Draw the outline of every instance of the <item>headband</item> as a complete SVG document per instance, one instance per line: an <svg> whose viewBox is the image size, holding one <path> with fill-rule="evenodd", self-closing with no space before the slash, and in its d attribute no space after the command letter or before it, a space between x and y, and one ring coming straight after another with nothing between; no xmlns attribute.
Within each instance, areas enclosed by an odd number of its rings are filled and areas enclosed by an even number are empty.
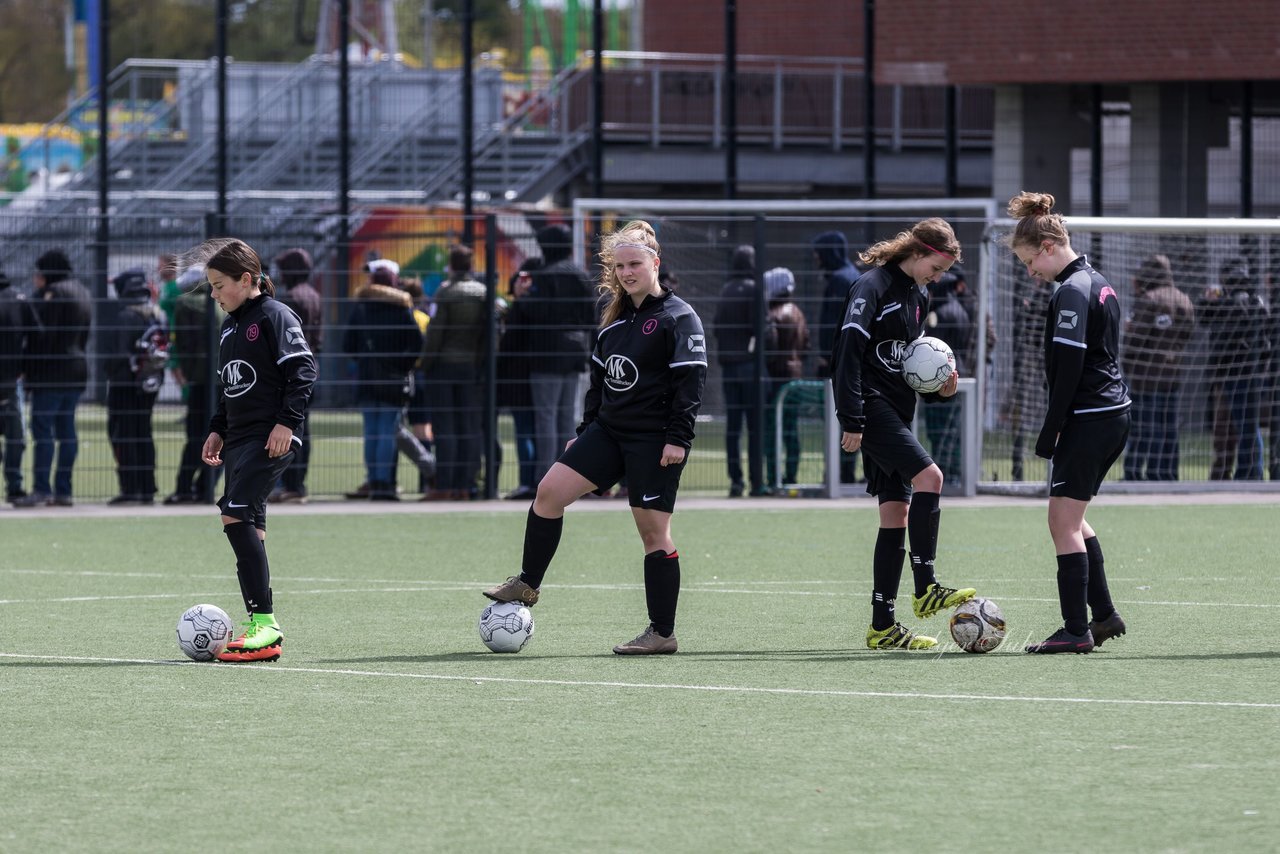
<svg viewBox="0 0 1280 854"><path fill-rule="evenodd" d="M626 247L638 248L647 252L656 257L658 256L658 252L646 245L637 243L627 242L625 243L620 243L615 245L614 249Z"/></svg>
<svg viewBox="0 0 1280 854"><path fill-rule="evenodd" d="M949 259L954 262L956 259L954 255L944 252L933 247L921 240L919 242L928 249L934 253Z"/></svg>

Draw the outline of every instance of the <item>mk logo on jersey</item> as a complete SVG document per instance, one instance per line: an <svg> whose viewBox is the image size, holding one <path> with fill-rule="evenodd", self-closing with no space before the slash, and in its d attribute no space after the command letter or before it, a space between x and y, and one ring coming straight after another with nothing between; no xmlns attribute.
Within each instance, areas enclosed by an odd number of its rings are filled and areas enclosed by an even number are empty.
<svg viewBox="0 0 1280 854"><path fill-rule="evenodd" d="M906 349L906 342L895 340L880 341L876 346L875 353L877 358L886 369L891 372L901 372L902 364Z"/></svg>
<svg viewBox="0 0 1280 854"><path fill-rule="evenodd" d="M706 352L704 335L700 334L688 335L688 348L691 353L697 353Z"/></svg>
<svg viewBox="0 0 1280 854"><path fill-rule="evenodd" d="M604 381L609 390L619 392L626 391L632 388L638 380L638 369L630 359L621 355L610 355L606 363Z"/></svg>
<svg viewBox="0 0 1280 854"><path fill-rule="evenodd" d="M1069 310L1061 310L1058 315L1057 322L1057 328L1062 329L1076 329L1078 325L1079 319L1078 315L1075 311Z"/></svg>
<svg viewBox="0 0 1280 854"><path fill-rule="evenodd" d="M248 392L256 382L256 373L252 365L242 360L232 360L222 367L220 378L225 394L228 398L238 397Z"/></svg>

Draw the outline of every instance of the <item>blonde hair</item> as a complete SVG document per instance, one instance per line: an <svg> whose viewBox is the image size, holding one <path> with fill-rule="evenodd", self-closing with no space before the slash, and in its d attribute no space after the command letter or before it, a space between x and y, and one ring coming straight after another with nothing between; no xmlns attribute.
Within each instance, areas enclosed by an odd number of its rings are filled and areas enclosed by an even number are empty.
<svg viewBox="0 0 1280 854"><path fill-rule="evenodd" d="M599 254L601 269L598 291L609 299L603 310L600 324L602 328L616 321L621 314L626 293L614 270L615 254L618 248L629 245L644 248L659 258L661 251L653 227L645 221L633 220L615 231L601 237Z"/></svg>
<svg viewBox="0 0 1280 854"><path fill-rule="evenodd" d="M1020 219L1008 241L1011 249L1021 245L1038 247L1047 240L1057 245L1069 246L1070 240L1063 218L1059 215L1051 212L1056 199L1052 194L1023 191L1008 201L1008 215Z"/></svg>
<svg viewBox="0 0 1280 854"><path fill-rule="evenodd" d="M877 242L859 254L859 258L868 265L881 266L902 261L912 257L930 254L938 254L957 262L961 260L961 246L950 224L940 218L929 218L916 223L910 230L900 232L893 238Z"/></svg>

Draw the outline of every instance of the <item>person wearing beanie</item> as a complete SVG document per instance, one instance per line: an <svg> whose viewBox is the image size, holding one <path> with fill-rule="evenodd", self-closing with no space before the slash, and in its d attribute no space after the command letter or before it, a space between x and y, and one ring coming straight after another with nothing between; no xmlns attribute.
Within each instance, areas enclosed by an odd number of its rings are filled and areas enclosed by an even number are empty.
<svg viewBox="0 0 1280 854"><path fill-rule="evenodd" d="M721 375L726 417L724 434L727 472L730 482L729 497L742 497L746 488L741 458L741 438L744 426L748 433L748 476L751 496L769 495L764 483L760 435L755 428L755 413L759 406L759 378L756 371L755 341L756 319L755 248L750 245L740 245L733 251L728 279L723 284L712 326Z"/></svg>
<svg viewBox="0 0 1280 854"><path fill-rule="evenodd" d="M107 503L112 506L141 506L153 504L157 488L155 474L156 457L152 426L152 414L169 358L167 317L154 301L151 285L142 269L129 269L112 279L117 295L116 304L105 320L99 344L102 355L102 371L107 381L107 432L116 464L120 493Z"/></svg>
<svg viewBox="0 0 1280 854"><path fill-rule="evenodd" d="M0 433L3 437L3 443L0 447L6 491L6 501L13 502L25 496L22 484L22 459L25 448L25 434L22 416L21 388L18 383L22 370L22 359L26 338L25 312L27 308L26 302L16 292L9 278L0 269Z"/></svg>
<svg viewBox="0 0 1280 854"><path fill-rule="evenodd" d="M596 315L594 290L587 273L572 260L572 233L567 225L553 224L540 229L535 233L542 253L543 265L531 271L529 289L511 305L516 322L528 329L529 382L534 414L537 464L535 477L540 480L555 462L568 440L574 437L581 399L580 386L587 367Z"/></svg>
<svg viewBox="0 0 1280 854"><path fill-rule="evenodd" d="M93 306L89 291L73 277L71 264L65 251L51 248L36 261L34 294L28 305L30 318L24 367L24 385L30 399L33 446L33 476L31 493L13 501L14 507L69 506L73 504L72 475L79 448L75 418L78 404L87 384L88 366L86 351L93 315Z"/></svg>
<svg viewBox="0 0 1280 854"><path fill-rule="evenodd" d="M313 267L311 255L303 248L291 248L276 256L275 262L282 290L279 299L297 314L302 323L303 333L318 358L322 348L323 320L323 308L320 293L311 282ZM304 421L300 433L301 443L296 452L294 460L282 475L280 483L268 499L273 502L290 503L306 503L308 494L306 485L311 449L309 419Z"/></svg>
<svg viewBox="0 0 1280 854"><path fill-rule="evenodd" d="M176 280L181 292L175 303L171 353L174 363L173 376L183 387L187 409L184 419L185 442L180 457L174 492L163 502L170 505L210 502L222 472L221 467L210 467L201 460L201 452L212 413L210 406L211 378L210 351L217 345L210 342L209 311L215 312L214 332L222 326L226 316L218 304L211 299L211 288L206 279L204 265L194 265L184 270Z"/></svg>
<svg viewBox="0 0 1280 854"><path fill-rule="evenodd" d="M771 486L779 482L774 416L778 399L782 397L782 433L785 461L780 483L788 484L797 482L801 453L799 430L799 415L803 405L816 403L807 392L793 388L783 397L783 390L787 384L805 377L805 362L810 346L810 335L805 314L793 300L795 285L794 275L789 268L777 267L763 274L768 310L765 343L766 365L769 375L769 406L766 413L764 446L767 468L767 483Z"/></svg>

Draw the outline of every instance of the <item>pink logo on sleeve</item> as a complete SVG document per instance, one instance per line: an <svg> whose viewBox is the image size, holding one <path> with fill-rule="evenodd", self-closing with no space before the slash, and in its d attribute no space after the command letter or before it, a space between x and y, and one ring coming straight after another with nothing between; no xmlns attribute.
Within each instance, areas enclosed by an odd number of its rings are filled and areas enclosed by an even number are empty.
<svg viewBox="0 0 1280 854"><path fill-rule="evenodd" d="M1109 296L1118 300L1118 296L1111 286L1107 285L1102 288L1099 293L1099 300L1100 304L1104 304L1108 296Z"/></svg>

